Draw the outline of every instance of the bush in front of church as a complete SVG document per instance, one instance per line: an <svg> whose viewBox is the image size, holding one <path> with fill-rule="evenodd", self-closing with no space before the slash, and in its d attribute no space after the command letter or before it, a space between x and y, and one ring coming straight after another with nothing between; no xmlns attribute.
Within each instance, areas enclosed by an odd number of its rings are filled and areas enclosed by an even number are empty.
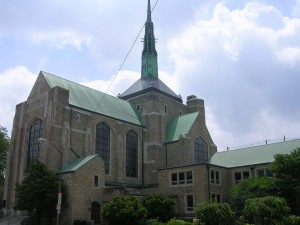
<svg viewBox="0 0 300 225"><path fill-rule="evenodd" d="M110 202L106 203L103 207L103 218L108 221L110 225L121 225L119 224L126 225L137 225L144 224L146 219L147 214L147 210L141 205L136 197L132 196L115 196Z"/></svg>

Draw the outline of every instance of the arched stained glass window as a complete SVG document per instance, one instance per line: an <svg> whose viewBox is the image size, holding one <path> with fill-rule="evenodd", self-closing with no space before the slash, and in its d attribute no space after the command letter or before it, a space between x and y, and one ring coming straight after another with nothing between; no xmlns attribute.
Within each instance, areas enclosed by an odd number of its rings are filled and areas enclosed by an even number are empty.
<svg viewBox="0 0 300 225"><path fill-rule="evenodd" d="M194 161L196 164L201 163L207 163L208 161L208 148L207 144L204 140L203 138L199 137L194 140Z"/></svg>
<svg viewBox="0 0 300 225"><path fill-rule="evenodd" d="M128 131L126 134L126 175L127 177L136 178L138 177L138 138L137 134L133 131Z"/></svg>
<svg viewBox="0 0 300 225"><path fill-rule="evenodd" d="M39 157L40 146L39 139L41 136L43 128L43 122L40 119L36 120L30 128L28 147L27 164L28 166L30 163L37 162Z"/></svg>
<svg viewBox="0 0 300 225"><path fill-rule="evenodd" d="M105 173L108 174L109 174L110 164L110 129L107 125L106 123L102 122L103 123L99 123L96 127L96 142L95 153L99 155L100 155L104 162L105 166Z"/></svg>

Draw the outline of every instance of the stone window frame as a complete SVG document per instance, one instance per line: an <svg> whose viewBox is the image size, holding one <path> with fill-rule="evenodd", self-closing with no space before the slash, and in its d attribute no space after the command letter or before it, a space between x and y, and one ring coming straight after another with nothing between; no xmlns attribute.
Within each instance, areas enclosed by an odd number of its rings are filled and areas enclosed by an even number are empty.
<svg viewBox="0 0 300 225"><path fill-rule="evenodd" d="M188 213L192 213L194 212L195 204L194 193L186 193L184 194L184 198L185 212ZM191 200L187 198L190 198L191 196L192 201L192 205L193 206L189 205L189 200Z"/></svg>
<svg viewBox="0 0 300 225"><path fill-rule="evenodd" d="M193 151L194 157L193 156L195 165L196 164L207 163L208 161L208 151L209 153L208 145L204 138L200 136L199 136L194 139L194 147ZM200 156L204 157L202 158L204 159L200 159ZM201 140L201 143L199 143L199 140Z"/></svg>
<svg viewBox="0 0 300 225"><path fill-rule="evenodd" d="M100 188L100 176L98 174L94 174L93 177L93 188L97 189Z"/></svg>
<svg viewBox="0 0 300 225"><path fill-rule="evenodd" d="M103 159L105 168L105 175L110 175L111 169L111 134L111 129L109 125L105 122L104 121L97 124L96 125L95 143L95 153L98 154ZM96 128L101 125L107 126L109 134L108 139L108 144L106 144L107 149L104 150L100 148L99 147L99 152L97 152L97 130L100 129L102 130L104 128ZM103 157L103 154L105 150L107 151L107 156Z"/></svg>
<svg viewBox="0 0 300 225"><path fill-rule="evenodd" d="M234 171L232 172L233 176L232 174L233 181L233 184L236 184L249 177L251 177L251 171L248 169L243 169L245 170L240 170ZM241 177L241 179L237 180L236 178L236 174L237 174L240 173ZM245 176L245 173L248 173L248 176Z"/></svg>
<svg viewBox="0 0 300 225"><path fill-rule="evenodd" d="M185 170L181 170L173 171L169 172L169 186L172 187L190 186L192 186L194 181L193 175L194 173L192 169L189 169ZM173 181L174 175L176 175L176 181ZM189 180L188 175L191 175L191 177ZM184 179L180 179L180 177L182 178ZM182 176L183 174L183 178Z"/></svg>
<svg viewBox="0 0 300 225"><path fill-rule="evenodd" d="M221 203L222 203L222 195L223 194L219 193L212 192L210 195L210 199L213 200L213 198L216 202Z"/></svg>
<svg viewBox="0 0 300 225"><path fill-rule="evenodd" d="M44 126L43 120L42 120L38 118L33 122L28 131L29 133L28 137L27 156L27 165L38 161L39 157L39 153L41 149L41 145L39 139L41 138Z"/></svg>
<svg viewBox="0 0 300 225"><path fill-rule="evenodd" d="M138 173L139 175L138 169L138 165L139 165L138 161L139 157L139 138L137 133L133 130L130 130L126 132L125 138L126 142L125 147L125 161L126 159L125 166L125 177L127 178L138 179ZM132 153L134 153L129 147L131 146L132 148L132 143L128 144L129 143L129 139L127 138L130 138L130 142L131 142L133 137L132 135L133 133L136 139L135 142L137 144L133 144L137 147L134 148L136 149L135 152L132 157Z"/></svg>
<svg viewBox="0 0 300 225"><path fill-rule="evenodd" d="M211 169L210 172L210 184L215 185L221 185L221 171L216 169ZM213 173L213 178L212 176Z"/></svg>

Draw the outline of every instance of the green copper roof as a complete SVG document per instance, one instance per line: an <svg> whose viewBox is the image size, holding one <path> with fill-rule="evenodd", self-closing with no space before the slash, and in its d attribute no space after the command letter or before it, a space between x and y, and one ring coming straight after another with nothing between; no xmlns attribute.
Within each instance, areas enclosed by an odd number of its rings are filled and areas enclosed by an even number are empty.
<svg viewBox="0 0 300 225"><path fill-rule="evenodd" d="M297 140L294 140L276 143L269 144L258 146L245 148L220 152L215 153L211 159L209 164L212 164L229 168L251 165L269 163L274 161L274 155L279 154L285 154L289 153L294 149L300 147L300 139Z"/></svg>
<svg viewBox="0 0 300 225"><path fill-rule="evenodd" d="M77 170L81 167L87 163L92 159L98 156L96 153L95 155L91 155L84 157L76 159L67 164L68 165L63 166L62 171L62 173L71 173Z"/></svg>
<svg viewBox="0 0 300 225"><path fill-rule="evenodd" d="M140 115L136 111L134 107L132 107L130 103L121 99L117 98L96 90L87 87L79 84L56 76L42 71L41 70L40 75L43 75L51 89L56 86L69 90L69 104L76 107L113 118L130 123L135 125L142 126L140 119Z"/></svg>
<svg viewBox="0 0 300 225"><path fill-rule="evenodd" d="M142 79L151 76L155 78L158 78L158 71L157 56L157 52L155 46L154 26L151 17L151 9L150 0L148 0L147 16L147 20L145 24L145 28L144 43L144 47L142 53L141 77Z"/></svg>
<svg viewBox="0 0 300 225"><path fill-rule="evenodd" d="M180 135L187 135L190 130L196 119L199 114L199 112L195 112L193 113L187 114L174 118L169 124L166 131L166 136L165 141L166 143L171 142L178 141Z"/></svg>

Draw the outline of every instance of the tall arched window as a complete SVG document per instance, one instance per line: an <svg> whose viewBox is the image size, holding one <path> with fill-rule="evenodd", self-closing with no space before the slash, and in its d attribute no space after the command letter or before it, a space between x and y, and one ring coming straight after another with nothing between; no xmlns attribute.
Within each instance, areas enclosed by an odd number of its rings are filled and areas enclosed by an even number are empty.
<svg viewBox="0 0 300 225"><path fill-rule="evenodd" d="M204 163L208 162L208 147L206 142L200 137L199 137L194 140L194 160L196 164L200 163Z"/></svg>
<svg viewBox="0 0 300 225"><path fill-rule="evenodd" d="M126 134L126 176L129 177L133 178L137 178L138 174L138 139L137 134L133 131L128 131Z"/></svg>
<svg viewBox="0 0 300 225"><path fill-rule="evenodd" d="M96 127L96 142L95 153L100 155L104 162L105 166L105 173L108 174L109 174L110 162L110 128L103 122L101 123L99 123Z"/></svg>
<svg viewBox="0 0 300 225"><path fill-rule="evenodd" d="M41 136L42 131L43 127L43 122L39 119L35 121L30 128L29 139L28 146L27 165L31 164L29 163L37 162L39 157L40 146L39 139Z"/></svg>

